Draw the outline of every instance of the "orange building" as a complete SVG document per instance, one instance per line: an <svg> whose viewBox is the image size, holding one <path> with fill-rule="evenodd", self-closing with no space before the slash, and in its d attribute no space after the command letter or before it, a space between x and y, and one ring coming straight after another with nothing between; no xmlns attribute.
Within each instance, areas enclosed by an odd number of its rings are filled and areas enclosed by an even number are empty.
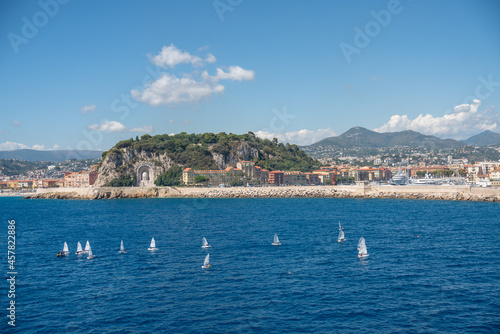
<svg viewBox="0 0 500 334"><path fill-rule="evenodd" d="M284 183L283 182L284 172L280 171L271 171L270 173L269 171L268 183L276 185L280 185Z"/></svg>
<svg viewBox="0 0 500 334"><path fill-rule="evenodd" d="M88 187L94 184L97 179L98 174L94 171L82 171L78 172L64 173L64 187L76 187L74 188Z"/></svg>

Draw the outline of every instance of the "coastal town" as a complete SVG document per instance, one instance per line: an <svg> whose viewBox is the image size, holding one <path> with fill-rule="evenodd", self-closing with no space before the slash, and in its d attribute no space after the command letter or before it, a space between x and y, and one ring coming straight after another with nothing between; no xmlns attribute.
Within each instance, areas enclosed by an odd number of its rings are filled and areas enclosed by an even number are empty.
<svg viewBox="0 0 500 334"><path fill-rule="evenodd" d="M457 185L466 185L486 187L500 187L500 162L488 161L470 164L466 159L454 159L449 155L448 164L438 165L428 165L424 162L405 166L388 166L387 162L382 166L359 166L348 164L323 166L310 172L294 171L267 170L255 165L253 161L240 161L233 167L228 167L222 170L198 170L188 167L182 170L181 185L189 187L220 187L243 186L296 186L319 185L344 185L362 182L383 185L381 184L404 185L408 184ZM58 178L42 177L46 175L50 175L55 166L49 165L45 170L39 170L23 175L14 175L8 176L0 174L0 192L5 193L24 191L31 191L42 188L92 188L97 179L99 164L92 164L79 171L65 172Z"/></svg>

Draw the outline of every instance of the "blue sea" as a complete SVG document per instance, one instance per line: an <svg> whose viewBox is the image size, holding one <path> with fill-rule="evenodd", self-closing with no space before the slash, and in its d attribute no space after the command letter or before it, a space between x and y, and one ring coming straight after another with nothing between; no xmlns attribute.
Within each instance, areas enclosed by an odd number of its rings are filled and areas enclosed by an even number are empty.
<svg viewBox="0 0 500 334"><path fill-rule="evenodd" d="M0 198L0 212L3 223L0 247L5 257L2 267L4 278L8 276L7 251L8 219L14 219L16 228L16 327L9 327L7 315L9 283L4 283L0 298L3 314L0 329L28 333L365 333L500 333L500 203L382 199L132 199L84 201L76 200L24 200L20 198ZM91 260L74 254L78 240L84 245L89 239L95 258ZM357 242L361 236L365 237L369 255L365 261L357 258ZM337 243L339 220L344 227L347 242ZM55 256L68 243L71 255L62 259ZM212 268L205 270L200 267L209 251ZM157 252L147 251L152 236L156 239ZM206 237L213 248L201 249L201 238ZM279 235L282 246L271 246L275 232ZM124 241L128 253L119 255L120 239Z"/></svg>

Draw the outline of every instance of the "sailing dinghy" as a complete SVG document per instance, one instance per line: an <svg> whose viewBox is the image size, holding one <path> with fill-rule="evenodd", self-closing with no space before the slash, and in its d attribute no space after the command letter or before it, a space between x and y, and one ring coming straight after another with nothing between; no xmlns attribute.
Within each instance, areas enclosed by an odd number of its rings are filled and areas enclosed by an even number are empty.
<svg viewBox="0 0 500 334"><path fill-rule="evenodd" d="M90 245L88 240L87 240L85 248L84 253L88 253L89 249L90 249Z"/></svg>
<svg viewBox="0 0 500 334"><path fill-rule="evenodd" d="M202 239L202 248L209 248L211 247L208 243L207 239L204 237Z"/></svg>
<svg viewBox="0 0 500 334"><path fill-rule="evenodd" d="M89 246L88 252L88 256L87 259L92 259L96 256L94 255L93 255L91 247Z"/></svg>
<svg viewBox="0 0 500 334"><path fill-rule="evenodd" d="M358 258L363 259L368 257L369 255L367 252L367 248L366 246L364 237L362 237L359 239L358 246Z"/></svg>
<svg viewBox="0 0 500 334"><path fill-rule="evenodd" d="M280 242L277 234L275 234L274 237L272 245L281 245L281 243Z"/></svg>
<svg viewBox="0 0 500 334"><path fill-rule="evenodd" d="M123 240L121 240L120 250L119 253L126 253L126 250L124 246Z"/></svg>
<svg viewBox="0 0 500 334"><path fill-rule="evenodd" d="M66 242L64 242L63 250L57 253L57 257L62 257L67 256L69 255L69 251L68 246Z"/></svg>
<svg viewBox="0 0 500 334"><path fill-rule="evenodd" d="M150 244L150 248L149 246L148 250L153 251L157 250L155 240L153 237Z"/></svg>
<svg viewBox="0 0 500 334"><path fill-rule="evenodd" d="M82 246L80 242L78 240L77 247L77 252L76 250L75 254L82 254L83 252Z"/></svg>
<svg viewBox="0 0 500 334"><path fill-rule="evenodd" d="M342 242L346 240L344 235L343 228L340 223L340 220L339 223L339 231L338 240L336 241L341 242Z"/></svg>
<svg viewBox="0 0 500 334"><path fill-rule="evenodd" d="M209 258L210 254L208 253L205 258L202 268L206 269L211 267L210 263L209 262Z"/></svg>

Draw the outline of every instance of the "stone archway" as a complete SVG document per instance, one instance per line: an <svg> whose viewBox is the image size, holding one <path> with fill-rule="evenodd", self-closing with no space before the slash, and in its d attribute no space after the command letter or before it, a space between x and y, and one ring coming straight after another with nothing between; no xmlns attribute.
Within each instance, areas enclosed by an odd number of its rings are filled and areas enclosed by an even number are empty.
<svg viewBox="0 0 500 334"><path fill-rule="evenodd" d="M154 167L148 164L141 164L136 170L136 178L137 182L136 186L143 187L153 187L154 185L154 181L156 177Z"/></svg>

